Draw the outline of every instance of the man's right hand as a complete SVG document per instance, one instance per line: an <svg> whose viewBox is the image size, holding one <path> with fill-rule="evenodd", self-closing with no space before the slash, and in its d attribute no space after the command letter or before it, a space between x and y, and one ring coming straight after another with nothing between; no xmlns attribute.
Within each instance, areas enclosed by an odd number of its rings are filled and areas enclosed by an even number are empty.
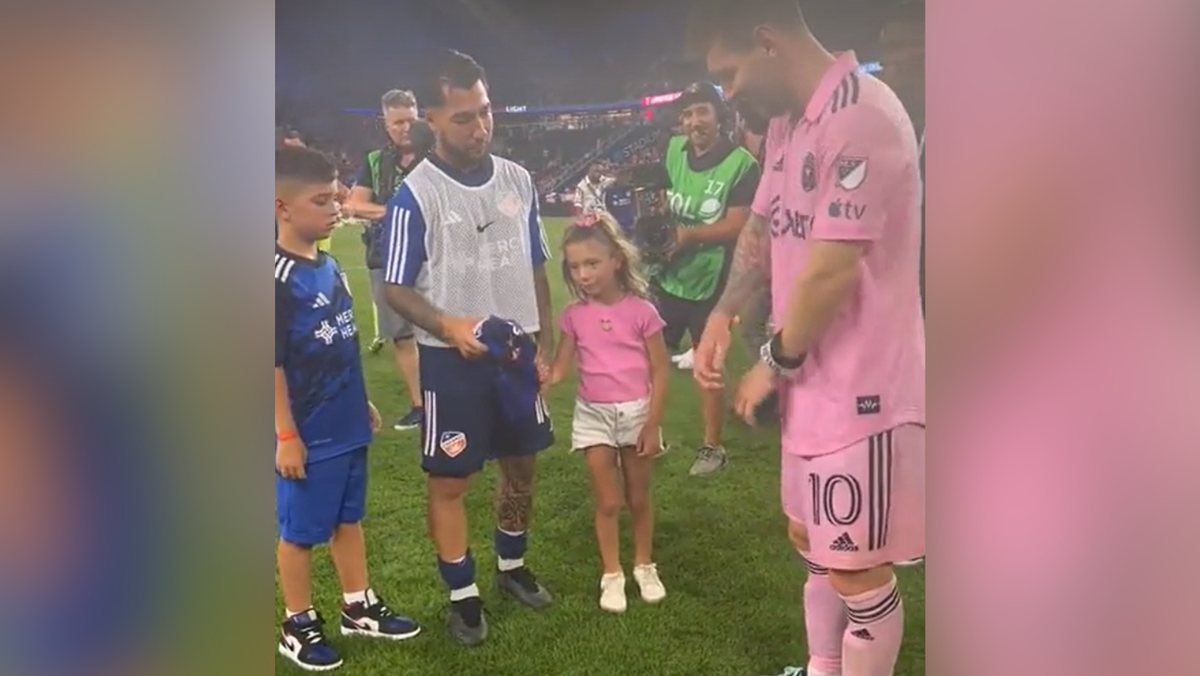
<svg viewBox="0 0 1200 676"><path fill-rule="evenodd" d="M724 388L724 369L726 357L732 343L731 327L733 323L733 318L721 312L713 312L708 319L701 341L695 352L693 371L694 378L703 389L720 390Z"/></svg>
<svg viewBox="0 0 1200 676"><path fill-rule="evenodd" d="M461 317L445 317L441 324L441 336L448 344L457 349L465 359L477 359L487 354L487 347L475 336L475 330L482 320L477 318Z"/></svg>
<svg viewBox="0 0 1200 676"><path fill-rule="evenodd" d="M292 480L302 480L306 478L305 464L306 462L307 450L302 440L296 438L277 443L276 464L277 471L282 478Z"/></svg>

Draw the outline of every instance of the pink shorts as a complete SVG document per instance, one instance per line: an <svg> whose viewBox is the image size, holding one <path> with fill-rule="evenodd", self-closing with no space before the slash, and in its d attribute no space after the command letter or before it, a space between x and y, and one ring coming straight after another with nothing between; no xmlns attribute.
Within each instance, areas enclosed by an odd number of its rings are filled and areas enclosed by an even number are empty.
<svg viewBox="0 0 1200 676"><path fill-rule="evenodd" d="M907 425L875 436L835 453L812 458L782 453L782 495L784 512L790 519L806 528L811 551L804 554L813 562L829 569L852 571L866 570L890 563L915 559L925 556L925 427L917 425Z"/></svg>

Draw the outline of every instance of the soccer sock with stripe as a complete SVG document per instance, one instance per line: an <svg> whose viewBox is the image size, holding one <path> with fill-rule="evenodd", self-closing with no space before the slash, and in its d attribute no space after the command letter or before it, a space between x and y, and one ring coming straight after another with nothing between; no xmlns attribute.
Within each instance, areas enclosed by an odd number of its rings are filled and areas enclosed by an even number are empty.
<svg viewBox="0 0 1200 676"><path fill-rule="evenodd" d="M842 598L847 605L850 624L845 633L843 653L843 676L892 676L896 666L904 633L904 611L894 575L892 580L882 588L864 594Z"/></svg>
<svg viewBox="0 0 1200 676"><path fill-rule="evenodd" d="M475 563L469 551L463 558L457 561L447 562L439 559L438 563L439 573L449 589L451 603L479 597L480 593L475 581Z"/></svg>
<svg viewBox="0 0 1200 676"><path fill-rule="evenodd" d="M527 550L528 540L527 532L512 533L496 528L494 540L495 549L498 559L498 568L500 572L507 572L524 567L524 556Z"/></svg>
<svg viewBox="0 0 1200 676"><path fill-rule="evenodd" d="M806 561L808 568L808 576L804 589L804 606L809 656L808 672L813 676L839 676L842 672L842 654L844 638L848 624L846 605L833 587L829 575L829 570L810 561Z"/></svg>

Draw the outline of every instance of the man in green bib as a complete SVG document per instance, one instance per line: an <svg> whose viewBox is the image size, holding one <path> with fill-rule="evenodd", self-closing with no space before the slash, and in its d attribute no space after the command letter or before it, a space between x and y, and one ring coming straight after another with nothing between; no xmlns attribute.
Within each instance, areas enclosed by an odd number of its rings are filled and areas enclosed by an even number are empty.
<svg viewBox="0 0 1200 676"><path fill-rule="evenodd" d="M654 275L654 289L660 313L667 325L664 336L670 349L678 350L686 333L694 346L699 344L708 317L725 286L730 249L747 221L761 175L758 161L746 150L730 140L736 121L719 88L705 81L688 86L678 101L682 135L671 137L663 160L669 181L668 195L671 213L675 223L675 242L669 262ZM705 434L690 474L705 475L723 469L728 459L723 443L725 406L723 393L700 389Z"/></svg>
<svg viewBox="0 0 1200 676"><path fill-rule="evenodd" d="M371 347L373 353L383 348L380 339L392 343L395 361L408 389L412 408L393 425L396 430L418 429L424 416L419 377L418 357L412 326L384 301L384 258L387 245L384 241L386 205L395 194L405 178L424 157L424 150L414 137L419 125L417 100L411 92L403 90L391 90L382 97L382 117L388 141L383 148L368 152L363 160L358 178L343 209L346 214L369 222L365 230L363 239L366 250L366 260L376 314L377 340Z"/></svg>

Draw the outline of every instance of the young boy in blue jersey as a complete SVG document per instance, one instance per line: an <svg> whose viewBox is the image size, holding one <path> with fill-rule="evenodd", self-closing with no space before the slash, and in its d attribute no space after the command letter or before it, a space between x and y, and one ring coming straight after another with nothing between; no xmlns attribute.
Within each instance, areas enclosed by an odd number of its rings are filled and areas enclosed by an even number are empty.
<svg viewBox="0 0 1200 676"><path fill-rule="evenodd" d="M617 222L624 233L629 234L633 228L636 214L633 202L633 190L626 180L619 180L605 192L605 204L606 210Z"/></svg>
<svg viewBox="0 0 1200 676"><path fill-rule="evenodd" d="M342 634L399 640L415 637L421 630L415 621L395 614L369 587L363 530L367 484L367 448L380 425L380 415L367 398L352 300L344 274L332 257L317 246L332 233L339 217L337 167L323 154L304 148L277 149L275 215L279 227L274 262L276 296L275 363L276 494L279 537L277 556L280 585L287 612L277 650L306 671L327 671L342 666L341 656L326 640L322 616L312 607L312 548L328 542L344 593L340 626Z"/></svg>

